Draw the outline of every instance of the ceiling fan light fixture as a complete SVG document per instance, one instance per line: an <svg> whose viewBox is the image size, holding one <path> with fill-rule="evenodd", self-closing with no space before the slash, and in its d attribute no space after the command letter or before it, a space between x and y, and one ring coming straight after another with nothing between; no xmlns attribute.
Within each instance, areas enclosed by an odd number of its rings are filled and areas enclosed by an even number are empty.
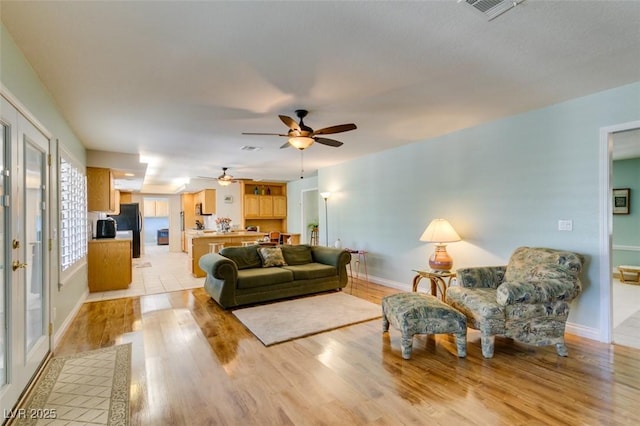
<svg viewBox="0 0 640 426"><path fill-rule="evenodd" d="M289 138L288 142L294 147L300 150L303 150L309 147L314 143L314 139L310 137L300 136L297 136Z"/></svg>
<svg viewBox="0 0 640 426"><path fill-rule="evenodd" d="M232 182L231 180L223 179L218 179L218 184L221 186L229 186Z"/></svg>

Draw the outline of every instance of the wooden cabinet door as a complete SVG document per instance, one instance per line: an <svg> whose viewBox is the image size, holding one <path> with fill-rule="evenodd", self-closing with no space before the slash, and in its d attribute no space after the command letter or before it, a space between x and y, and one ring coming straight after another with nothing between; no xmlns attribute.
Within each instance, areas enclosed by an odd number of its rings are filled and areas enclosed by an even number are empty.
<svg viewBox="0 0 640 426"><path fill-rule="evenodd" d="M273 217L273 196L259 196L259 206L260 216L265 218L269 217Z"/></svg>
<svg viewBox="0 0 640 426"><path fill-rule="evenodd" d="M143 201L144 217L155 217L156 215L156 201L154 200L150 200L146 199Z"/></svg>
<svg viewBox="0 0 640 426"><path fill-rule="evenodd" d="M258 195L253 195L247 194L244 198L244 216L250 218L255 218L260 216L260 204Z"/></svg>
<svg viewBox="0 0 640 426"><path fill-rule="evenodd" d="M103 168L87 167L86 171L87 177L87 195L88 211L103 212L111 212L115 211L115 190L113 187L113 177L110 169Z"/></svg>
<svg viewBox="0 0 640 426"><path fill-rule="evenodd" d="M203 193L202 198L202 214L216 214L216 189L206 189L201 193Z"/></svg>
<svg viewBox="0 0 640 426"><path fill-rule="evenodd" d="M273 196L273 216L277 218L286 218L287 214L287 205L286 196Z"/></svg>
<svg viewBox="0 0 640 426"><path fill-rule="evenodd" d="M168 217L169 215L169 205L168 201L164 200L156 200L155 207L155 212L157 217Z"/></svg>

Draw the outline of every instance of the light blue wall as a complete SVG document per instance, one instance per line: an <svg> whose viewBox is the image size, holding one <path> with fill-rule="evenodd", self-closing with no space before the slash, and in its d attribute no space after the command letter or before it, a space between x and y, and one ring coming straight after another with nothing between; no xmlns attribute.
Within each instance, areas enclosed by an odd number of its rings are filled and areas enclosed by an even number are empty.
<svg viewBox="0 0 640 426"><path fill-rule="evenodd" d="M578 325L597 330L599 326L600 297L599 228L602 222L599 212L599 132L601 127L640 119L640 83L635 83L421 142L374 154L319 170L318 190L332 192L329 214L329 241L341 238L343 246L368 250L368 271L378 282L405 287L411 282L414 268L424 267L434 246L417 240L431 219L442 217L448 219L464 240L447 246L455 262L454 268L469 266L504 264L517 246L541 246L573 250L586 256L584 292L575 303L569 320ZM573 220L573 232L562 232L557 230L559 218Z"/></svg>
<svg viewBox="0 0 640 426"><path fill-rule="evenodd" d="M15 44L12 38L3 25L0 24L0 50L1 54L0 69L0 82L53 136L53 140L59 140L59 145L84 166L86 163L85 148L75 135L60 112L55 102L47 90ZM72 312L87 289L87 272L86 265L65 281L65 285L59 290L57 285L58 281L58 261L57 250L52 253L51 272L51 306L56 309L57 314L54 323L54 334ZM57 207L54 202L50 211L52 218L57 218ZM53 194L57 193L57 183L55 179L50 189ZM58 227L54 219L51 225Z"/></svg>
<svg viewBox="0 0 640 426"><path fill-rule="evenodd" d="M619 265L640 265L640 158L615 161L613 163L613 188L630 188L630 215L613 215L613 243L614 249L612 255L612 264L614 268ZM615 249L623 245L627 249Z"/></svg>

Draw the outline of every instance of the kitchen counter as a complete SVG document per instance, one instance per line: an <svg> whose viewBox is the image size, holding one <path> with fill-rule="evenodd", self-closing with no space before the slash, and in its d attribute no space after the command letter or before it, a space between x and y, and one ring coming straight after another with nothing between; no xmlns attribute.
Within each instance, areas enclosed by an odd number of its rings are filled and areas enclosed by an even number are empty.
<svg viewBox="0 0 640 426"><path fill-rule="evenodd" d="M209 243L222 243L225 247L232 246L241 246L245 242L255 242L262 239L269 234L262 232L236 231L236 232L221 233L211 230L185 230L187 241L187 250L191 267L192 274L196 277L202 277L206 276L205 272L201 270L198 264L200 257L209 252ZM299 244L300 240L300 234L296 234L282 233L291 237L292 244Z"/></svg>
<svg viewBox="0 0 640 426"><path fill-rule="evenodd" d="M120 235L115 238L95 239L89 241L88 248L88 284L90 292L95 292L122 289L127 289L132 280L132 239L127 235Z"/></svg>

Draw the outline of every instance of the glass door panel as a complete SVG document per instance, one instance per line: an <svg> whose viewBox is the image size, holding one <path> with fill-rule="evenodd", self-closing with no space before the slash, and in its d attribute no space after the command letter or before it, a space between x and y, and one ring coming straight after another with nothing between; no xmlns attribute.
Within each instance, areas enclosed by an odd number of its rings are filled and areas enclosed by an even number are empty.
<svg viewBox="0 0 640 426"><path fill-rule="evenodd" d="M44 304L43 249L43 213L45 205L44 193L45 187L45 153L41 151L26 139L25 144L25 191L24 198L25 214L24 221L25 225L26 259L26 321L26 340L27 352L31 349L37 340L45 335Z"/></svg>

